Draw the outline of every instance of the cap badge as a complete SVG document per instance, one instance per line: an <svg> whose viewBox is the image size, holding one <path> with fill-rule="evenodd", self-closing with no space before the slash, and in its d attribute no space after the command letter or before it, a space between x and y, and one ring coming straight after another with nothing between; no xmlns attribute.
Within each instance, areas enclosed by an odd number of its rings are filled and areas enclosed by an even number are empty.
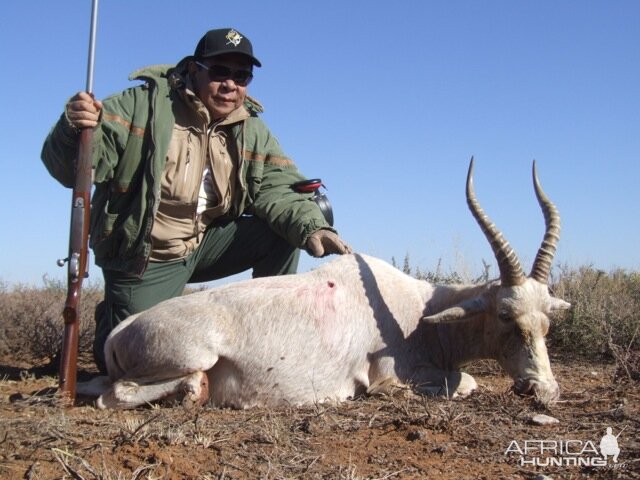
<svg viewBox="0 0 640 480"><path fill-rule="evenodd" d="M232 29L226 35L226 39L228 40L227 44L232 44L237 47L240 43L243 38L238 32Z"/></svg>

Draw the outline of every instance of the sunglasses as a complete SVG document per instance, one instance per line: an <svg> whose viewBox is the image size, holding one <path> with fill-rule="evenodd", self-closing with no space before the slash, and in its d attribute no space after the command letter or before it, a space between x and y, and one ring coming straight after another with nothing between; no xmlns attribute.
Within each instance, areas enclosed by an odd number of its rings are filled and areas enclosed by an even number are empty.
<svg viewBox="0 0 640 480"><path fill-rule="evenodd" d="M207 71L210 81L221 82L225 81L229 79L233 80L236 85L244 87L250 83L253 77L251 70L234 70L222 65L217 65L207 66L195 60L195 64L201 68Z"/></svg>

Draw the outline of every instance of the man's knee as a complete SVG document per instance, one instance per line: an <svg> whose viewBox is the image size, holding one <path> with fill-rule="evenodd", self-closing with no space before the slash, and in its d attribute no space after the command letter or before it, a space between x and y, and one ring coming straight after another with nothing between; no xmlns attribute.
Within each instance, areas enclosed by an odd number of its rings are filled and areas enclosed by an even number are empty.
<svg viewBox="0 0 640 480"><path fill-rule="evenodd" d="M93 354L96 365L101 374L107 374L104 353L104 346L108 337L111 332L119 323L127 318L130 313L124 305L119 307L109 300L105 299L96 306L94 318L95 320L95 334L93 346Z"/></svg>

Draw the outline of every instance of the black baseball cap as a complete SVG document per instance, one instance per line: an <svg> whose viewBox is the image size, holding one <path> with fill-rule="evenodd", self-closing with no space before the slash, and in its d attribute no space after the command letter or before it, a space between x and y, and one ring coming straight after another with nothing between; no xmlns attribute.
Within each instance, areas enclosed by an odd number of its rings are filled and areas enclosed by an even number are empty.
<svg viewBox="0 0 640 480"><path fill-rule="evenodd" d="M208 58L229 53L237 53L249 57L253 65L261 68L261 63L253 54L253 50L252 45L248 38L235 29L231 28L225 28L223 29L216 29L208 31L201 39L197 45L194 53L194 57L199 58Z"/></svg>

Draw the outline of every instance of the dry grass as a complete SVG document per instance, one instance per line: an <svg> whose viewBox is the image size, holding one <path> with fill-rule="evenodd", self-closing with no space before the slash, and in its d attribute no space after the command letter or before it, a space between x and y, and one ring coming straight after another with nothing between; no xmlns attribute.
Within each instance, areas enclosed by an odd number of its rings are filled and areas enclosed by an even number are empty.
<svg viewBox="0 0 640 480"><path fill-rule="evenodd" d="M572 307L562 320L553 323L549 336L550 343L556 350L586 358L598 357L608 359L614 359L617 365L616 375L633 379L640 380L640 273L617 270L607 273L589 266L574 268L564 266L560 268L558 277L553 283L553 289L558 296L572 303Z"/></svg>
<svg viewBox="0 0 640 480"><path fill-rule="evenodd" d="M62 312L66 296L66 286L59 282L51 282L45 278L44 287L40 288L20 284L9 286L0 280L0 357L9 356L17 360L23 359L40 363L52 360L61 348L62 336ZM90 352L94 333L94 308L103 296L101 288L89 285L82 289L80 307L80 327L79 350Z"/></svg>
<svg viewBox="0 0 640 480"><path fill-rule="evenodd" d="M515 396L509 389L510 381L488 362L473 371L482 389L465 400L453 401L421 396L400 388L393 395L361 398L338 405L319 405L238 411L204 408L189 411L179 406L151 407L128 411L101 411L84 402L71 409L61 407L54 394L55 378L24 375L22 379L0 381L0 477L9 480L26 478L125 479L278 479L301 478L319 479L448 478L535 478L538 473L565 478L640 478L640 389L636 383L611 382L613 366L556 365L556 374L563 389L563 401L545 408L531 399ZM599 440L608 425L620 433L621 460L619 469L536 467L520 466L516 458L505 453L510 441L537 438ZM557 425L542 427L530 424L534 413L546 413L561 420Z"/></svg>

